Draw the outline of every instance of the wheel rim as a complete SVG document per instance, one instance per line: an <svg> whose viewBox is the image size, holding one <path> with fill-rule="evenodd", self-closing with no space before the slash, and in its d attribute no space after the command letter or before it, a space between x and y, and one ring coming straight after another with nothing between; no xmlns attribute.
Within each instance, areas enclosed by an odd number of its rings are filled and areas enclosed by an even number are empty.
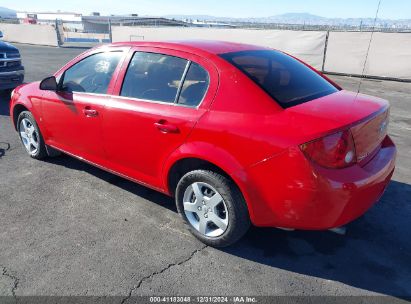
<svg viewBox="0 0 411 304"><path fill-rule="evenodd" d="M201 182L195 182L186 188L183 199L183 203L184 211L190 225L203 235L210 237L217 237L222 235L228 228L228 211L226 203L219 192L209 184Z"/></svg>
<svg viewBox="0 0 411 304"><path fill-rule="evenodd" d="M39 136L34 126L30 120L26 118L23 118L20 123L19 130L21 139L24 146L29 154L33 155L37 153L39 146Z"/></svg>

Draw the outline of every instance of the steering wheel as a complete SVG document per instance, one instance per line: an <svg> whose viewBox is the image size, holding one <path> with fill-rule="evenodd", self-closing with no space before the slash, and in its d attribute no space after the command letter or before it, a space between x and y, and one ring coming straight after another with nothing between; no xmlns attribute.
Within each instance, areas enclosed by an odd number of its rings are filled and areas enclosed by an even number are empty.
<svg viewBox="0 0 411 304"><path fill-rule="evenodd" d="M86 77L80 83L83 88L83 93L84 91L92 93L97 91L98 92L102 87L102 81L100 81L100 77L101 77L100 73L96 73Z"/></svg>
<svg viewBox="0 0 411 304"><path fill-rule="evenodd" d="M85 91L84 87L77 83L73 81L69 81L63 84L63 91L70 92L85 92Z"/></svg>

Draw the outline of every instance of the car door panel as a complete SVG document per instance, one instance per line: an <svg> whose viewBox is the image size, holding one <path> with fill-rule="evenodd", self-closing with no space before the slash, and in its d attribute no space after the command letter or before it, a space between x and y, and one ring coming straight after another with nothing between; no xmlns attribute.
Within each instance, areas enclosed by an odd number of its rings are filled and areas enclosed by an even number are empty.
<svg viewBox="0 0 411 304"><path fill-rule="evenodd" d="M112 58L116 58L102 86L100 82L96 87L104 90L100 93L72 91L65 91L59 86L58 92L50 91L44 91L42 98L41 111L42 115L41 119L46 122L47 128L45 131L45 140L47 144L59 149L97 164L103 165L106 158L104 151L102 140L102 127L101 123L105 105L109 95L112 91L118 74L125 57L127 49L111 49L109 54L117 54ZM72 61L56 74L57 79L64 79L65 72L84 60L95 55L107 54L109 52L96 52L92 51ZM99 74L93 70L83 69L83 76L89 77L92 81L96 81L94 77ZM97 61L96 68L101 69L107 68L104 61ZM86 77L79 77L80 80Z"/></svg>
<svg viewBox="0 0 411 304"><path fill-rule="evenodd" d="M46 143L57 148L82 157L94 162L101 161L104 157L101 139L101 122L105 101L109 97L104 95L93 95L80 93L56 92L47 91L43 96L42 101L42 108L48 110L43 110L42 119L47 122L47 138ZM90 115L90 111L95 111L95 115Z"/></svg>
<svg viewBox="0 0 411 304"><path fill-rule="evenodd" d="M199 110L191 108L180 109L176 110L174 105L158 104L146 102L140 102L119 97L112 97L108 102L106 106L106 112L104 120L104 139L108 159L112 164L111 166L114 170L138 180L159 187L160 186L157 174L161 172L163 160L182 144L189 134L199 117L203 114L205 110Z"/></svg>
<svg viewBox="0 0 411 304"><path fill-rule="evenodd" d="M141 182L150 184L157 188L163 188L161 174L165 161L172 152L182 145L199 119L207 110L215 94L218 84L218 78L216 69L212 64L201 58L194 55L170 50L147 48L136 48L131 51L157 52L168 55L181 57L189 60L196 61L205 66L210 75L210 82L208 90L202 103L199 107L191 107L170 103L157 102L127 97L117 96L121 90L122 81L126 72L125 68L120 74L113 96L107 101L103 123L104 142L108 160L110 167L117 171Z"/></svg>

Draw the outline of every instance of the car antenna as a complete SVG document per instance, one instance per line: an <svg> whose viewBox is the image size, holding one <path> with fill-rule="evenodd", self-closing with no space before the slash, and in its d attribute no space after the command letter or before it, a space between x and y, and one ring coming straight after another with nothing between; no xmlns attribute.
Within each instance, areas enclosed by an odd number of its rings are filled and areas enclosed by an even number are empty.
<svg viewBox="0 0 411 304"><path fill-rule="evenodd" d="M363 79L364 79L365 74L365 70L368 59L368 57L372 41L375 30L376 25L376 21L377 21L381 3L382 0L379 0L375 16L374 20L371 34L367 50L366 54L363 68L359 84L356 96L356 100L361 89Z"/></svg>

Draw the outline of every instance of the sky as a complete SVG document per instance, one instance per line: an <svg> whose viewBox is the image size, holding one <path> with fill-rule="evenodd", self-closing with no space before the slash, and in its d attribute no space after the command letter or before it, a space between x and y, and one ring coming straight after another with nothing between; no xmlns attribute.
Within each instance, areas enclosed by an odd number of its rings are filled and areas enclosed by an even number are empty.
<svg viewBox="0 0 411 304"><path fill-rule="evenodd" d="M307 13L332 18L354 18L367 17L374 18L379 0L204 0L200 1L192 0L77 0L64 1L48 0L0 0L0 6L22 11L54 11L58 10L86 14L96 11L102 14L127 14L136 13L140 15L147 15L158 16L172 14L181 14L210 15L224 17L264 17L287 13ZM381 0L381 5L379 17L386 19L411 19L411 0Z"/></svg>

